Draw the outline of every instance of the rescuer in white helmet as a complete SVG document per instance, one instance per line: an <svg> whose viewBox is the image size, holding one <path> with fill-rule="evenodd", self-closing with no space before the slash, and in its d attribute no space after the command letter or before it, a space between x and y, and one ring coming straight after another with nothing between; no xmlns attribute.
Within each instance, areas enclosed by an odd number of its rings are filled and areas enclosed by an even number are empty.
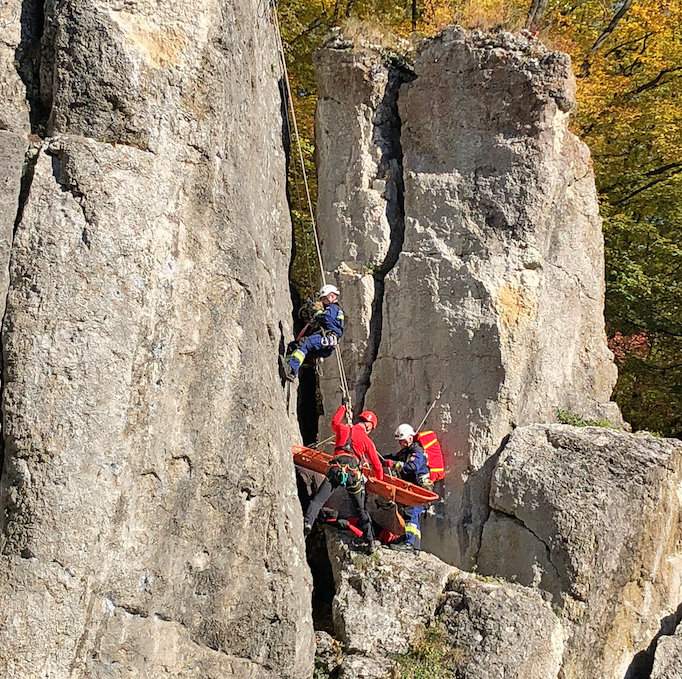
<svg viewBox="0 0 682 679"><path fill-rule="evenodd" d="M428 486L430 473L426 454L422 446L416 439L417 433L411 425L406 423L398 426L395 432L395 438L401 447L397 453L390 455L384 455L385 464L401 478L406 481L422 486ZM415 552L419 551L421 546L421 518L425 511L425 506L402 507L402 511L406 519L404 540L392 544L388 547L395 550Z"/></svg>
<svg viewBox="0 0 682 679"><path fill-rule="evenodd" d="M340 295L339 289L335 286L330 284L325 284L318 292L318 301L314 306L314 314L301 336L298 337L290 353L285 357L280 357L280 362L285 378L290 381L294 381L298 375L300 367L307 355L325 358L332 354L344 330L344 313L337 302Z"/></svg>

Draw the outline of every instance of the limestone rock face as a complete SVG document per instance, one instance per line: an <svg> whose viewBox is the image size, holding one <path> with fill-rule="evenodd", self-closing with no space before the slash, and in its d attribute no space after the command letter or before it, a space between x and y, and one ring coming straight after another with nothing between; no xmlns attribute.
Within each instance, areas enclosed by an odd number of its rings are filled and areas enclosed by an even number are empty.
<svg viewBox="0 0 682 679"><path fill-rule="evenodd" d="M538 593L524 587L497 581L487 582L468 574L460 573L451 579L436 616L436 621L446 629L447 642L455 654L458 667L456 676L471 679L556 679L559 675L564 647L564 631L560 622L550 607Z"/></svg>
<svg viewBox="0 0 682 679"><path fill-rule="evenodd" d="M4 0L0 9L0 69L0 129L23 133L30 132L29 105L27 94L27 84L30 84L33 74L32 62L30 52L30 39L36 37L31 35L30 23L25 16L31 12L33 3L20 0ZM17 62L23 65L17 70Z"/></svg>
<svg viewBox="0 0 682 679"><path fill-rule="evenodd" d="M6 0L0 8L0 103L0 191L0 319L4 316L9 280L9 265L14 228L20 216L20 198L23 178L30 179L33 163L28 160L30 144L28 137L31 128L28 93L33 76L33 67L28 43L30 32L26 15L30 11L31 3L23 3L18 0ZM4 452L0 450L0 463Z"/></svg>
<svg viewBox="0 0 682 679"><path fill-rule="evenodd" d="M417 50L413 76L401 75L398 89L390 89L391 62L332 44L318 57L320 87L330 100L322 99L317 118L320 187L319 224L324 241L327 265L352 301L348 333L342 345L347 365L355 366L364 354L366 368L348 370L356 387L356 403L377 410L382 425L376 437L381 447L393 448L392 429L402 421L418 424L431 400L442 387L442 397L427 425L441 432L450 472L445 516L426 532L425 545L453 563L471 563L486 513L487 476L482 472L462 487L463 472L482 469L514 425L554 419L557 407L586 415L605 414L618 421L618 410L607 404L617 374L605 339L603 313L603 245L594 180L587 148L567 128L575 87L568 57L519 36L470 32L452 27ZM364 294L365 307L356 310L358 282L342 273L381 260L380 294ZM393 172L389 183L399 190L380 192L384 185L376 160L384 147L398 164L402 183ZM337 399L336 367L328 367L324 389L328 406ZM391 231L384 226L389 214L402 216ZM399 259L387 262L383 253L400 250ZM390 126L381 126L387 110L395 117ZM379 131L399 135L388 145Z"/></svg>
<svg viewBox="0 0 682 679"><path fill-rule="evenodd" d="M344 337L344 358L349 381L354 386L356 403L361 403L368 388L372 363L375 359L381 334L381 314L385 275L394 266L400 252L404 232L402 158L397 98L400 86L413 77L410 71L396 62L388 61L372 50L330 49L319 50L314 57L319 93L316 120L316 145L318 157L318 220L323 226L321 233L325 265L343 291L342 305L353 315ZM329 412L337 400L338 374L331 369L323 379L323 392Z"/></svg>
<svg viewBox="0 0 682 679"><path fill-rule="evenodd" d="M407 555L380 548L372 557L352 552L345 538L328 528L326 538L336 589L333 607L335 637L342 643L343 656L338 667L339 676L349 679L367 679L388 677L398 656L408 652L411 646L421 638L427 628L435 625L444 632L443 643L451 652L455 676L471 679L523 678L528 679L556 679L561 665L565 634L559 621L549 606L536 591L517 585L486 579L459 571L429 554ZM326 641L320 644L322 654L328 645Z"/></svg>
<svg viewBox="0 0 682 679"><path fill-rule="evenodd" d="M655 659L651 675L651 679L679 679L682 675L682 624L679 624L676 633L672 636L663 636L659 638L656 647Z"/></svg>
<svg viewBox="0 0 682 679"><path fill-rule="evenodd" d="M348 539L331 529L326 529L327 548L335 583L336 591L333 603L333 618L335 635L343 644L345 653L384 659L390 664L390 655L407 652L419 629L430 621L446 584L455 569L429 554L407 555L382 548L370 557L350 550Z"/></svg>
<svg viewBox="0 0 682 679"><path fill-rule="evenodd" d="M141 1L129 12L125 3L47 2L42 42L29 47L38 60L39 92L27 93L34 115L38 101L49 101L49 116L32 124L35 131L45 131L33 176L16 210L25 145L7 153L16 140L2 133L0 218L6 223L20 217L12 248L9 294L2 340L5 379L3 403L5 458L1 482L0 675L10 677L116 677L172 675L179 678L307 677L312 671L313 647L309 580L289 446L298 435L277 377L277 347L291 333L287 274L291 247L281 132L279 73L272 23L256 1L187 0ZM10 14L10 45L18 31L16 11ZM12 82L13 74L4 72L0 82Z"/></svg>
<svg viewBox="0 0 682 679"><path fill-rule="evenodd" d="M9 281L9 262L13 235L14 225L17 215L24 165L25 156L28 146L28 140L22 135L0 129L0 314L4 315L5 304Z"/></svg>
<svg viewBox="0 0 682 679"><path fill-rule="evenodd" d="M581 429L562 425L535 425L515 430L495 467L490 494L491 514L484 528L478 563L482 573L491 573L544 589L562 613L569 635L562 673L566 679L592 676L620 678L633 675L652 660L646 652L657 633L672 633L661 627L661 620L674 624L676 610L682 598L682 520L679 490L682 483L682 444L675 441L593 427Z"/></svg>

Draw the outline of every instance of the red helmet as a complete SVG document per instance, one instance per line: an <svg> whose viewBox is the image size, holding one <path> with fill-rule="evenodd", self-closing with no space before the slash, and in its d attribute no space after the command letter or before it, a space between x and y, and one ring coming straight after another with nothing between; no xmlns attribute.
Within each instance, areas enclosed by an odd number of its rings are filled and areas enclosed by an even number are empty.
<svg viewBox="0 0 682 679"><path fill-rule="evenodd" d="M367 422L373 425L375 429L378 425L378 419L376 415L373 411L369 410L364 410L358 416L360 421Z"/></svg>

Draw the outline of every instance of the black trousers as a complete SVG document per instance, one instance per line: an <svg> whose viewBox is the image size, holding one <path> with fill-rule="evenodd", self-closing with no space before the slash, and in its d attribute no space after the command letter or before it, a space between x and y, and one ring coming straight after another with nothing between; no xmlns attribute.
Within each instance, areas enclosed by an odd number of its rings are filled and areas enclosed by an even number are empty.
<svg viewBox="0 0 682 679"><path fill-rule="evenodd" d="M360 519L359 527L363 532L366 539L373 540L373 533L371 519L366 509L366 494L363 481L348 487L347 490L353 504L354 509ZM326 478L311 501L306 511L304 520L306 524L312 526L317 518L322 508L329 498L337 486L333 485L328 478Z"/></svg>

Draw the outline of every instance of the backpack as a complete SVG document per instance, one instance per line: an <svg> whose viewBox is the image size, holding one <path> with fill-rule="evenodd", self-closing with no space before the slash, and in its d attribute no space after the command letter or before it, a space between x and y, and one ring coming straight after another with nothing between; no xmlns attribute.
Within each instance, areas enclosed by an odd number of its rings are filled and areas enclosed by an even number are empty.
<svg viewBox="0 0 682 679"><path fill-rule="evenodd" d="M445 469L443 453L435 431L429 430L418 432L416 439L425 451L430 474L430 481L433 483L445 478Z"/></svg>

